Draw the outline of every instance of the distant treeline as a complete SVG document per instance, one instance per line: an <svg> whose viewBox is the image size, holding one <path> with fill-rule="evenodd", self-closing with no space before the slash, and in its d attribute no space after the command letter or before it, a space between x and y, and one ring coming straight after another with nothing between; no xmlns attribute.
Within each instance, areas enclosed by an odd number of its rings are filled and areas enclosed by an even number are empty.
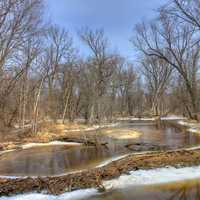
<svg viewBox="0 0 200 200"><path fill-rule="evenodd" d="M0 0L0 127L11 127L16 123L25 128L25 123L31 123L35 132L38 122L44 119L56 121L58 119L73 121L77 118L84 118L87 123L100 123L105 120L111 120L117 116L165 115L169 113L181 114L194 119L198 119L200 99L199 63L200 57L200 1L175 0L160 8L157 18L149 22L143 22L135 27L131 41L133 45L133 51L139 51L138 61L134 63L129 61L118 53L112 50L103 29L92 30L88 27L80 28L77 34L82 42L87 46L91 53L87 58L81 57L73 42L73 36L69 31L52 24L46 24L43 16L45 3L41 0Z"/></svg>

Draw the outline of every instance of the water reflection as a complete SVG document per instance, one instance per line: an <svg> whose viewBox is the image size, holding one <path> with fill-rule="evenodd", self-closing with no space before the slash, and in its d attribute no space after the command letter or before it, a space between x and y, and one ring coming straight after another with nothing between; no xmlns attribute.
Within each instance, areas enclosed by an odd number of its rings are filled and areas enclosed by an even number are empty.
<svg viewBox="0 0 200 200"><path fill-rule="evenodd" d="M143 124L138 123L137 125L133 123L129 123L129 124L124 123L124 126L129 126L127 127L132 128L135 130L141 131L143 134L138 138L135 141L143 143L148 143L166 146L171 149L178 148L200 144L200 138L198 134L193 133L189 133L185 130L181 130L177 128L164 123L158 124L150 124L150 126L147 122L146 124L142 123Z"/></svg>
<svg viewBox="0 0 200 200"><path fill-rule="evenodd" d="M193 180L191 181L187 181L172 183L159 185L149 186L134 186L131 188L129 188L121 190L117 190L100 195L94 197L88 198L86 199L89 200L200 200L200 180Z"/></svg>
<svg viewBox="0 0 200 200"><path fill-rule="evenodd" d="M0 160L0 174L3 175L30 175L28 176L56 175L74 171L79 170L84 168L88 168L93 167L98 164L105 159L111 157L111 153L105 148L98 148L98 149L91 147L78 147L80 148L75 147L69 148L66 146L54 146L50 147L43 147L33 148L15 152L11 152L2 156Z"/></svg>
<svg viewBox="0 0 200 200"><path fill-rule="evenodd" d="M174 183L166 185L160 187L161 191L163 191L163 193L168 193L170 194L166 194L166 200L194 200L192 199L200 200L200 181L198 180L189 180L191 181L186 181L182 182ZM161 197L160 197L156 199L161 199Z"/></svg>
<svg viewBox="0 0 200 200"><path fill-rule="evenodd" d="M152 144L154 149L153 150L163 149L171 149L200 144L200 137L196 134L188 133L167 125L157 125L152 123L144 124L123 123L118 127L111 129L120 134L120 129L124 131L125 127L128 130L137 130L142 132L141 136L131 139L114 139L107 136L102 136L101 133L97 135L97 140L101 142L105 142L108 144L106 148L104 147L77 147L61 146L39 147L7 153L0 157L0 175L16 175L37 176L56 175L79 170L91 168L112 157L126 154L135 151L143 151L152 150ZM133 149L129 149L124 146L137 142L140 145L133 145ZM145 143L151 144L149 146Z"/></svg>

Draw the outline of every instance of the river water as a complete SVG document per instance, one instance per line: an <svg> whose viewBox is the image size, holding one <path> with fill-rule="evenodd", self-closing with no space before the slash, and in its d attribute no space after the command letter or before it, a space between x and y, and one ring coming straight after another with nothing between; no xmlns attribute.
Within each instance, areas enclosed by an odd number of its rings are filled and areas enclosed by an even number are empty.
<svg viewBox="0 0 200 200"><path fill-rule="evenodd" d="M121 123L118 127L110 128L113 131L117 130L119 133L119 129L136 130L143 133L139 137L132 139L114 139L107 137L98 136L98 138L109 144L105 147L89 147L81 146L71 147L66 145L60 146L35 147L33 148L11 152L4 154L0 157L0 175L17 176L23 175L24 176L43 176L58 175L79 170L92 168L111 158L137 151L145 151L160 148L170 149L193 146L194 145L200 144L200 137L196 134L183 131L171 126L163 124L164 125L158 125L154 123ZM133 145L133 148L129 149L124 146L132 143L141 145ZM104 129L103 131L109 129Z"/></svg>
<svg viewBox="0 0 200 200"><path fill-rule="evenodd" d="M112 158L137 151L144 151L151 150L155 148L172 149L195 146L200 144L200 138L197 134L178 129L167 124L160 124L160 125L150 122L137 123L123 122L118 127L103 129L100 131L109 130L121 132L118 129L136 130L142 133L140 136L132 139L115 139L104 136L104 137L97 136L100 140L108 143L106 147L93 147L77 146L71 147L66 145L39 147L37 147L6 153L0 156L0 176L44 176L59 175L81 170L95 167ZM140 199L149 200L164 199L168 200L179 199L200 199L200 180L193 180L191 181L185 181L168 184L149 186L137 186L114 190L104 194L91 197L90 200L129 200ZM135 144L132 149L124 147L129 144Z"/></svg>
<svg viewBox="0 0 200 200"><path fill-rule="evenodd" d="M191 180L175 182L164 184L151 185L143 186L134 186L122 189L114 190L101 195L97 195L90 198L87 198L87 200L199 200L200 198L200 180Z"/></svg>

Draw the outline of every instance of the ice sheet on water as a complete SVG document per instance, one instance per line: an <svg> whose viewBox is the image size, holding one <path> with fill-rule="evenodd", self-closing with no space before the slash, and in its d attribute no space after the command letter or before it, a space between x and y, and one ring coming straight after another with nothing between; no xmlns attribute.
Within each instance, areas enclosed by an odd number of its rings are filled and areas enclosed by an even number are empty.
<svg viewBox="0 0 200 200"><path fill-rule="evenodd" d="M109 188L117 189L121 188L122 189L129 186L135 185L139 186L151 184L158 184L178 181L190 179L195 179L200 178L200 166L195 166L197 167L191 167L179 168L170 167L160 168L148 170L140 170L131 172L130 175L123 175L117 179L109 181L105 181L104 184L105 187L111 189ZM97 194L97 190L95 189L87 189L85 190L80 190L68 193L67 193L57 196L42 194L32 193L20 195L9 197L1 197L0 200L33 200L31 199L38 200L80 200L84 198L85 199L93 195Z"/></svg>
<svg viewBox="0 0 200 200"><path fill-rule="evenodd" d="M81 145L81 143L72 142L68 142L56 141L51 141L53 142L45 143L29 143L22 146L23 150L24 149L40 146L50 146L53 145L51 146L55 145L53 146L62 145Z"/></svg>
<svg viewBox="0 0 200 200"><path fill-rule="evenodd" d="M81 190L75 191L68 193L63 194L58 196L43 194L33 193L18 195L10 197L0 197L0 200L80 200L84 198L87 198L93 195L97 194L97 190L95 189L87 189L85 190Z"/></svg>
<svg viewBox="0 0 200 200"><path fill-rule="evenodd" d="M200 166L196 166L198 167L192 167L178 168L170 167L162 168L147 170L140 170L131 172L130 175L123 175L117 179L104 182L105 186L106 187L111 188L124 188L133 185L138 185L157 184L171 182L184 180L200 178Z"/></svg>

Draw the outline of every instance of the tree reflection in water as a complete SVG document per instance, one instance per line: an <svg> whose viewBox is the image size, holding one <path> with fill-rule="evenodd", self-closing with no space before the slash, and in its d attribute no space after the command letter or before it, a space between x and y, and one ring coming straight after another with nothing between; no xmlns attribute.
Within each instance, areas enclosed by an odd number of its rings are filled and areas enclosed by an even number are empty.
<svg viewBox="0 0 200 200"><path fill-rule="evenodd" d="M200 200L200 181L195 180L192 181L187 181L168 184L158 185L153 186L135 187L134 186L130 188L124 189L120 189L108 192L94 197L88 198L86 199L89 200Z"/></svg>
<svg viewBox="0 0 200 200"><path fill-rule="evenodd" d="M199 182L195 182L197 183L191 187L186 184L182 186L176 190L174 191L173 189L172 195L171 193L170 197L166 198L166 200L200 200L200 184ZM160 198L158 199L162 199L164 198Z"/></svg>

